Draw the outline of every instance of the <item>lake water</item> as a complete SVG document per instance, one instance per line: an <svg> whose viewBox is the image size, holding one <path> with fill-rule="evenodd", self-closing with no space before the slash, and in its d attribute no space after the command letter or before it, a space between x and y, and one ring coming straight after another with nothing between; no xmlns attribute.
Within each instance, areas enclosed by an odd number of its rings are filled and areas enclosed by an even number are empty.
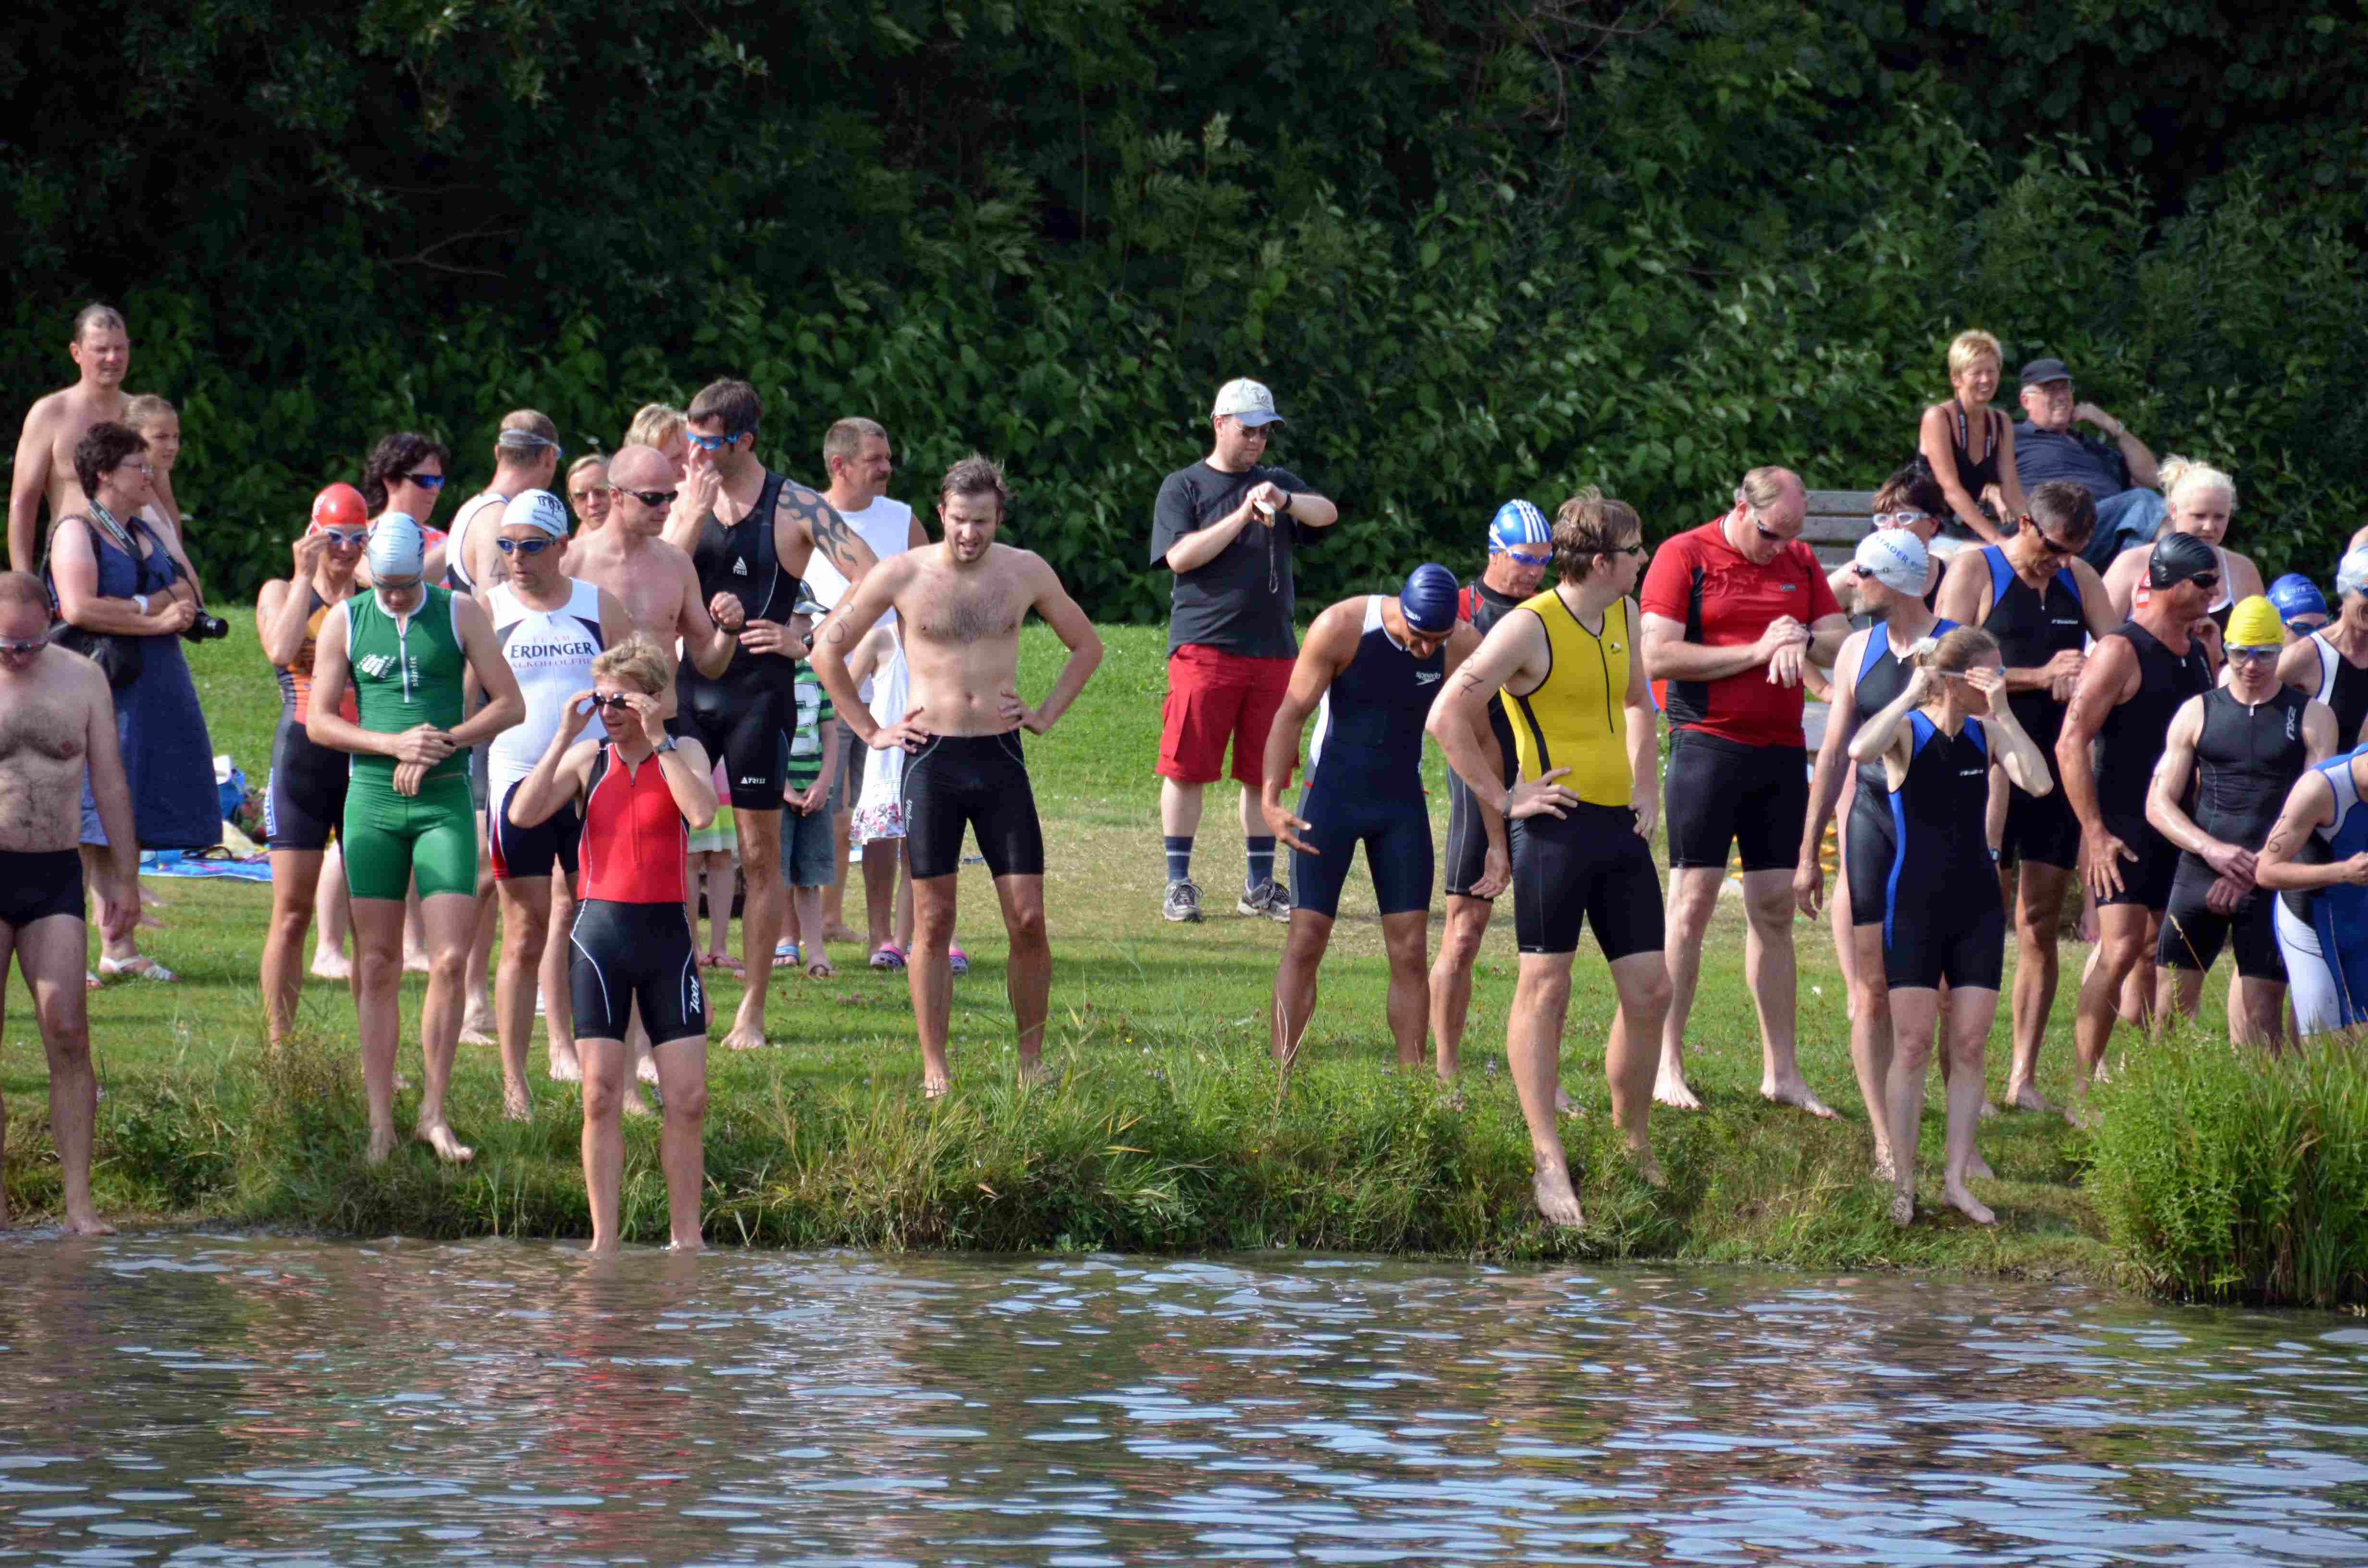
<svg viewBox="0 0 2368 1568"><path fill-rule="evenodd" d="M1121 1257L969 1260L721 1252L692 1260L643 1252L598 1266L558 1245L382 1244L182 1235L0 1242L0 1562L1226 1562L2322 1563L2368 1558L2368 1328L2335 1316L2171 1309L2059 1288L1611 1268L1525 1272L1293 1256L1189 1262Z"/></svg>

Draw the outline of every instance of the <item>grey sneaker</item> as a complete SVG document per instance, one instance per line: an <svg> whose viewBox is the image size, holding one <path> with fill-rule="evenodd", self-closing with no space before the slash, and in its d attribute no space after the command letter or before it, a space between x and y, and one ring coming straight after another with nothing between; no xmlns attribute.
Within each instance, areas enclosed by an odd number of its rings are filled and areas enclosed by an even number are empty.
<svg viewBox="0 0 2368 1568"><path fill-rule="evenodd" d="M1202 918L1200 904L1200 891L1195 883L1187 878L1167 882L1162 908L1163 915L1167 921L1199 923Z"/></svg>
<svg viewBox="0 0 2368 1568"><path fill-rule="evenodd" d="M1237 902L1237 913L1247 915L1262 915L1285 924L1292 918L1292 905L1288 892L1269 878L1244 892Z"/></svg>

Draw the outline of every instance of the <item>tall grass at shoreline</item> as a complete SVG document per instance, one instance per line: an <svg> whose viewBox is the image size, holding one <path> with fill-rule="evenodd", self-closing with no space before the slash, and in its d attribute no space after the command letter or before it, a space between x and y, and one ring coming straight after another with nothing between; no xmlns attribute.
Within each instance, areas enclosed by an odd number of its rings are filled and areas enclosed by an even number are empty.
<svg viewBox="0 0 2368 1568"><path fill-rule="evenodd" d="M1549 1231L1533 1215L1528 1143L1501 1056L1514 965L1508 918L1483 947L1462 1072L1452 1085L1390 1070L1379 926L1362 872L1351 874L1300 1069L1284 1086L1265 1054L1265 1011L1282 930L1268 921L1224 916L1179 928L1157 917L1162 871L1148 771L1163 677L1158 628L1110 628L1105 667L1055 733L1028 747L1048 841L1047 903L1056 956L1046 1086L1017 1091L992 890L975 869L965 877L958 926L974 968L954 986L952 1097L925 1101L903 976L872 972L845 946L837 980L773 979L770 1051L710 1053L709 1238L727 1244L998 1249L1237 1250L1277 1246L1491 1259L1633 1258L2078 1278L2173 1294L2329 1303L2368 1301L2361 1194L2363 1094L2346 1060L2268 1074L2217 1046L2219 985L2207 985L2204 1018L2174 1048L2118 1035L2124 1068L2096 1140L2053 1117L2006 1114L1982 1125L1999 1226L1983 1230L1938 1207L1938 1087L1926 1120L1925 1217L1905 1232L1889 1223L1849 1063L1842 990L1824 922L1797 923L1801 1065L1841 1116L1825 1122L1759 1101L1758 1028L1741 978L1742 924L1730 902L1714 916L1690 1042L1689 1074L1707 1108L1653 1118L1668 1188L1645 1188L1621 1162L1601 1072L1611 991L1591 946L1578 956L1562 1074L1580 1110L1563 1123L1590 1224L1576 1235ZM341 1234L586 1236L577 1091L542 1077L541 1040L529 1048L537 1118L506 1124L493 1051L461 1048L451 1115L478 1159L454 1170L409 1145L383 1168L368 1167L351 1003L341 984L308 985L296 1044L275 1058L261 1044L256 965L270 894L256 884L164 881L166 928L143 941L184 976L176 986L115 983L91 999L103 1100L95 1180L101 1205L119 1220L278 1226ZM0 1070L10 1118L4 1177L18 1222L58 1212L40 1050L21 982L9 983ZM192 651L215 742L259 780L268 758L271 687L246 617L230 638ZM632 1241L665 1235L655 1121L628 1119L623 1225ZM1242 866L1230 785L1212 789L1196 869L1218 910ZM2085 949L2070 943L2040 1083L2053 1099L2069 1092L2071 994ZM1023 640L1022 690L1042 690L1059 650L1037 629ZM416 1080L417 978L405 980L401 1070ZM2305 1151L2276 1183L2246 1162L2269 1148ZM736 1003L739 983L718 974L710 989L718 1017ZM1994 1094L2007 1067L2003 1024L1989 1052ZM1443 812L1437 759L1426 775Z"/></svg>

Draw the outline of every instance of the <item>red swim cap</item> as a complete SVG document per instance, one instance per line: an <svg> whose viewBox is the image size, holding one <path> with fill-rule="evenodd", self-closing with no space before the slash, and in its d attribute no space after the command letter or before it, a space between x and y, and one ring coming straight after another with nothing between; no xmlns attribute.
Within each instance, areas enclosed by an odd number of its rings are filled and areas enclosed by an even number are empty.
<svg viewBox="0 0 2368 1568"><path fill-rule="evenodd" d="M310 531L330 527L365 527L369 520L363 497L352 485L336 482L318 493L312 505Z"/></svg>

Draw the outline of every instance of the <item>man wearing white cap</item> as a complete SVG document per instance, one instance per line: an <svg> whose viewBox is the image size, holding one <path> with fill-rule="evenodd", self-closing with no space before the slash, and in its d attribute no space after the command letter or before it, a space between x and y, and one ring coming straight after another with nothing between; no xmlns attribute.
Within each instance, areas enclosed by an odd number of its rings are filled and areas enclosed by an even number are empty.
<svg viewBox="0 0 2368 1568"><path fill-rule="evenodd" d="M564 503L550 491L536 489L512 498L487 544L503 565L499 579L481 582L479 596L525 705L522 722L495 736L486 748L490 781L485 835L498 893L503 943L495 991L495 1019L504 1072L506 1116L523 1120L532 1108L525 1066L538 986L546 1005L551 1072L555 1078L578 1078L565 934L572 928L580 820L571 801L531 828L513 825L507 815L509 797L532 770L563 724L565 701L591 687L594 658L633 631L630 614L619 597L594 583L565 575L562 562L571 519Z"/></svg>
<svg viewBox="0 0 2368 1568"><path fill-rule="evenodd" d="M1288 470L1262 465L1271 426L1282 422L1267 386L1240 378L1221 386L1212 407L1213 443L1207 458L1166 478L1156 504L1150 561L1173 574L1168 674L1158 773L1167 874L1163 915L1172 921L1200 921L1200 891L1190 879L1190 861L1206 784L1220 777L1230 741L1233 777L1241 786L1240 816L1247 847L1247 869L1237 912L1289 921L1291 899L1272 880L1275 840L1266 831L1258 806L1267 734L1289 685L1296 653L1292 552L1303 530L1335 525L1338 509Z"/></svg>
<svg viewBox="0 0 2368 1568"><path fill-rule="evenodd" d="M416 879L430 958L429 979L419 1024L425 1068L416 1136L449 1162L472 1158L445 1118L445 1101L461 1022L463 970L475 909L477 836L467 777L466 749L518 722L524 706L484 611L473 599L423 582L426 546L417 524L404 513L388 512L373 525L367 557L372 588L354 595L322 622L315 651L308 735L318 744L355 754L340 835L357 940L353 981L370 1128L368 1158L382 1164L395 1148L394 1092L405 895ZM463 718L463 695L471 679L490 695L477 712ZM358 721L340 712L349 677L355 689Z"/></svg>
<svg viewBox="0 0 2368 1568"><path fill-rule="evenodd" d="M1877 622L1843 642L1834 667L1831 710L1816 766L1793 889L1802 912L1815 917L1824 888L1819 855L1826 829L1847 786L1854 790L1846 819L1835 902L1847 907L1855 961L1850 970L1851 1058L1873 1132L1875 1166L1884 1180L1893 1175L1885 1095L1892 1053L1892 1028L1884 948L1887 882L1896 847L1889 789L1880 762L1850 774L1846 750L1862 722L1897 699L1911 678L1907 658L1918 643L1957 624L1937 619L1923 598L1930 562L1925 544L1910 528L1883 528L1861 538L1849 571L1857 603Z"/></svg>

